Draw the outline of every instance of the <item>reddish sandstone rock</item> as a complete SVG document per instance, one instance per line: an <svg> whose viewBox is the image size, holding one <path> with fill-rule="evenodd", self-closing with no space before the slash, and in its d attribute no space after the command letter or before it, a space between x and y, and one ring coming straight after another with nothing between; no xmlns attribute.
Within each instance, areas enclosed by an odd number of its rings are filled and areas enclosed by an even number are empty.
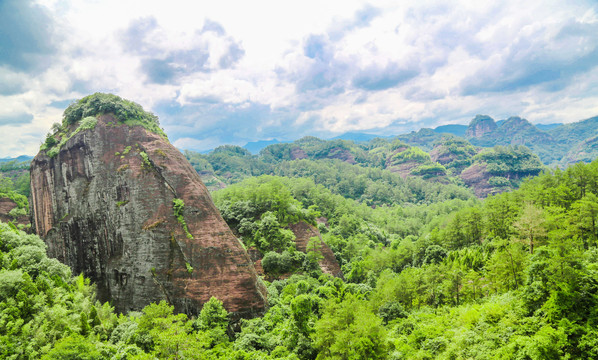
<svg viewBox="0 0 598 360"><path fill-rule="evenodd" d="M337 147L333 147L329 152L325 157L325 158L332 159L338 159L344 162L346 162L350 164L356 164L355 158L353 154L348 150L343 148Z"/></svg>
<svg viewBox="0 0 598 360"><path fill-rule="evenodd" d="M304 150L298 147L294 147L291 151L291 160L297 160L304 159L308 158L308 156Z"/></svg>
<svg viewBox="0 0 598 360"><path fill-rule="evenodd" d="M482 163L480 164L475 164L471 166L466 169L461 173L461 177L463 181L467 186L471 188L477 197L483 198L493 193L499 192L488 183L491 176L486 169L486 164Z"/></svg>
<svg viewBox="0 0 598 360"><path fill-rule="evenodd" d="M307 248L310 238L317 237L321 240L321 246L320 251L323 256L319 263L322 272L337 277L342 277L342 271L331 249L323 241L320 233L317 228L305 222L302 221L297 223L289 225L289 227L296 237L295 243L296 245L296 249L305 253L307 252Z"/></svg>
<svg viewBox="0 0 598 360"><path fill-rule="evenodd" d="M31 202L35 230L48 244L48 254L69 265L75 274L82 272L97 284L98 299L112 302L118 312L141 309L150 303L165 300L174 305L176 311L196 315L204 303L215 295L235 317L250 317L263 311L266 305L266 289L257 276L253 263L241 244L221 217L200 177L180 152L162 137L139 126L124 125L111 115L100 115L95 128L81 131L67 141L55 157L49 157L46 151L40 151L31 164ZM173 199L182 199L184 203L183 217L189 233L174 215Z"/></svg>
<svg viewBox="0 0 598 360"><path fill-rule="evenodd" d="M11 211L13 211L18 208L18 205L11 199L7 197L0 197L0 222L6 223L11 222L16 225L23 225L27 231L28 224L30 224L29 217L27 214L19 214L15 216L11 215Z"/></svg>

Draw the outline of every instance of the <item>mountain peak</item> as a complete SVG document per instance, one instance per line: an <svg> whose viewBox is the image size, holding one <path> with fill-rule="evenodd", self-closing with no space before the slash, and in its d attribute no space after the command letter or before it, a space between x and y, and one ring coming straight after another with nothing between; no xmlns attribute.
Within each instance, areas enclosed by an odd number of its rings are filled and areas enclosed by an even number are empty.
<svg viewBox="0 0 598 360"><path fill-rule="evenodd" d="M467 129L466 134L467 137L473 137L477 138L481 137L485 134L491 132L497 128L497 126L493 118L489 117L491 116L477 114L470 123Z"/></svg>

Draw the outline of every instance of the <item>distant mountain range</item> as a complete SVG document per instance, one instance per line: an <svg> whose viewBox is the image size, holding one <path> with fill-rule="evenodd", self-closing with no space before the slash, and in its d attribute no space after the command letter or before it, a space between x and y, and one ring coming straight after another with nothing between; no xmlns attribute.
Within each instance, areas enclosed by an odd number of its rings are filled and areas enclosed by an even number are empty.
<svg viewBox="0 0 598 360"><path fill-rule="evenodd" d="M532 124L524 119L517 117L496 121L489 116L478 115L468 125L454 124L442 125L432 129L426 128L404 134L383 136L360 132L348 132L326 140L348 140L357 143L367 142L375 138L391 138L395 137L413 146L418 146L427 151L431 150L435 142L439 140L443 134L451 134L468 140L474 145L482 147L491 147L495 145L526 145L536 152L546 165L557 165L565 158L564 163L575 162L592 156L581 148L581 156L569 153L572 147L576 149L589 138L593 136L584 136L588 134L598 135L598 123L595 128L590 119L575 123L565 125L561 123L543 124ZM253 154L257 154L269 145L285 143L289 143L293 141L280 141L276 139L249 142L243 147Z"/></svg>
<svg viewBox="0 0 598 360"><path fill-rule="evenodd" d="M263 140L251 142L249 142L242 147L246 149L249 151L253 154L256 154L264 148L270 145L281 143L282 142L276 139L271 139L273 140Z"/></svg>
<svg viewBox="0 0 598 360"><path fill-rule="evenodd" d="M383 136L358 132L349 132L327 139L328 140L348 140L352 141L356 143L369 141L375 138L386 138ZM270 140L264 140L249 142L242 147L254 154L258 154L261 150L270 145L284 143L289 143L293 141L280 141L276 139ZM391 137L390 135L385 137Z"/></svg>
<svg viewBox="0 0 598 360"><path fill-rule="evenodd" d="M34 158L32 157L34 156L22 155L15 158L8 157L6 158L0 158L0 163L3 163L11 161L16 160L17 162L30 161Z"/></svg>

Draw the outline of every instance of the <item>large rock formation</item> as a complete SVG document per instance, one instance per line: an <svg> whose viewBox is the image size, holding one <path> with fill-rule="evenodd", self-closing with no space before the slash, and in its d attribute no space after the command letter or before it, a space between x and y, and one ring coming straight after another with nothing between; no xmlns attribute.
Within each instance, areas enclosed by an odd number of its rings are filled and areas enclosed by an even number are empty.
<svg viewBox="0 0 598 360"><path fill-rule="evenodd" d="M473 137L477 138L481 137L485 134L494 131L497 127L496 123L491 117L484 115L476 115L474 119L470 123L467 129L466 134L467 137Z"/></svg>
<svg viewBox="0 0 598 360"><path fill-rule="evenodd" d="M260 312L266 307L265 290L246 251L219 214L199 176L181 153L162 136L139 125L129 126L110 113L97 116L96 124L88 117L78 123L64 122L62 129L33 160L31 167L31 201L34 229L48 244L48 254L69 265L76 274L82 272L97 284L98 299L112 302L117 311L139 310L149 303L166 300L175 306L175 311L196 314L211 296L216 296L235 317L246 317Z"/></svg>

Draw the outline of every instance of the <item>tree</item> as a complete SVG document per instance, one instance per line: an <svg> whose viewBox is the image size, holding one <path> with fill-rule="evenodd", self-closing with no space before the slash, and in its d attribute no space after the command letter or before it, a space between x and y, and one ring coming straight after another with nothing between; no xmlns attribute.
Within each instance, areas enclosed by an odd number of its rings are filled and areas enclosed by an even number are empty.
<svg viewBox="0 0 598 360"><path fill-rule="evenodd" d="M204 304L200 313L193 326L201 331L205 331L209 340L211 346L224 342L227 342L229 339L227 335L228 321L228 313L224 307L222 301L212 296L209 301Z"/></svg>
<svg viewBox="0 0 598 360"><path fill-rule="evenodd" d="M371 311L366 302L358 299L353 295L349 295L340 303L329 301L326 305L322 317L316 322L313 337L314 345L319 351L317 359L386 359L388 355L387 351L388 347L386 337L386 332L379 317Z"/></svg>
<svg viewBox="0 0 598 360"><path fill-rule="evenodd" d="M595 194L588 192L583 198L571 205L571 218L573 225L577 227L580 231L584 242L584 247L588 249L588 238L592 239L593 244L596 245L598 235L597 231L598 211L598 198Z"/></svg>
<svg viewBox="0 0 598 360"><path fill-rule="evenodd" d="M522 213L518 220L514 222L513 226L518 230L521 237L526 239L529 248L530 254L533 254L534 246L539 240L539 238L546 236L545 222L546 222L543 210L529 203L524 205Z"/></svg>

